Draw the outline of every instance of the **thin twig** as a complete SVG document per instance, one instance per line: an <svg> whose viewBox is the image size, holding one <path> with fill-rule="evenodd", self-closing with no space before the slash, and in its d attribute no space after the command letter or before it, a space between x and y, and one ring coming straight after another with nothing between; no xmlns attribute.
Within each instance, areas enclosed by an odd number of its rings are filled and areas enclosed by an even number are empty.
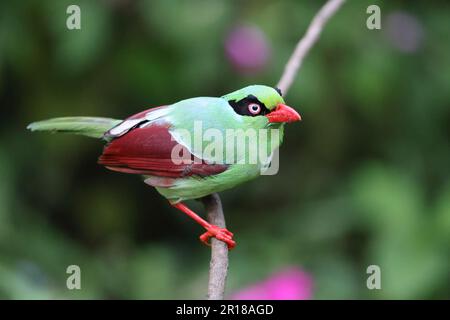
<svg viewBox="0 0 450 320"><path fill-rule="evenodd" d="M211 257L209 274L208 295L208 300L222 300L224 297L225 286L228 269L228 248L225 243L214 238L211 238ZM208 219L211 224L216 225L222 228L226 227L223 211L220 198L216 192L203 198L202 199L208 214Z"/></svg>
<svg viewBox="0 0 450 320"><path fill-rule="evenodd" d="M286 94L295 78L302 64L304 58L315 43L319 37L324 26L327 22L336 12L345 1L346 0L329 0L320 10L315 16L309 26L303 38L298 43L285 68L281 78L277 85L284 95Z"/></svg>
<svg viewBox="0 0 450 320"><path fill-rule="evenodd" d="M304 37L300 40L295 49L286 66L283 74L277 86L285 94L286 94L298 72L302 64L303 59L317 40L324 26L331 16L335 13L345 0L329 0L316 15L312 21ZM228 249L225 243L214 238L211 238L211 257L209 274L208 293L208 299L213 300L221 300L224 296L225 286L228 270ZM215 193L201 199L205 206L208 216L209 223L225 228L225 220L219 195Z"/></svg>

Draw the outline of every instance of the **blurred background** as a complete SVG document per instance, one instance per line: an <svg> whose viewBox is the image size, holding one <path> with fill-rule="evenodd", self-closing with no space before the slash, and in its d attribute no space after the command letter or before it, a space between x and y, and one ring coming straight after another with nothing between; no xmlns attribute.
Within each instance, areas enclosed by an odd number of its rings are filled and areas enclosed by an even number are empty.
<svg viewBox="0 0 450 320"><path fill-rule="evenodd" d="M276 84L293 49L324 1L103 1L2 1L0 10L0 298L13 299L93 298L158 299L205 298L210 251L197 240L202 228L167 203L155 190L145 185L138 176L111 172L95 163L104 143L80 136L31 134L24 129L28 123L50 117L78 115L123 118L145 109L196 96L219 96L249 84ZM229 229L233 231L239 246L231 252L227 292L230 297L248 297L249 290L266 290L265 297L287 285L302 293L289 298L334 299L413 299L450 298L450 105L450 12L448 2L432 5L424 1L348 1L328 24L316 46L312 49L285 100L302 114L303 122L288 126L280 155L280 170L277 176L264 176L221 194ZM67 5L76 3L81 9L81 30L66 29ZM381 6L381 30L366 29L367 9L372 3ZM378 265L381 269L382 290L367 290L367 266ZM80 265L82 290L66 289L67 266ZM194 201L187 203L203 214L203 208Z"/></svg>

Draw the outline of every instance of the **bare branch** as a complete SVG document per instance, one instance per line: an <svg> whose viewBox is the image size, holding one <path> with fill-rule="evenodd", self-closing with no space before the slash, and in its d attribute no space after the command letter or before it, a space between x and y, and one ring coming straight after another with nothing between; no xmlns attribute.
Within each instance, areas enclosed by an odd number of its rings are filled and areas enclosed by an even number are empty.
<svg viewBox="0 0 450 320"><path fill-rule="evenodd" d="M208 300L222 300L224 297L225 286L228 269L228 248L225 243L214 238L211 238L211 257L209 274L208 295ZM226 227L223 211L219 194L215 193L201 199L205 206L208 215L208 219L211 224L216 225L222 228Z"/></svg>
<svg viewBox="0 0 450 320"><path fill-rule="evenodd" d="M314 17L303 38L298 43L285 68L281 78L277 85L278 88L281 89L282 93L286 94L295 78L302 64L304 58L312 47L317 41L324 26L327 22L336 12L345 1L346 0L328 0L327 2Z"/></svg>
<svg viewBox="0 0 450 320"><path fill-rule="evenodd" d="M343 3L346 0L329 0L315 16L307 30L306 34L298 43L286 66L283 74L277 86L282 90L283 94L286 94L297 74L302 64L303 59L317 40L326 22L330 19ZM208 300L220 300L224 298L225 285L228 271L228 249L225 243L212 237L211 242L212 248L209 274L208 295ZM226 228L225 220L219 195L215 193L201 199L205 206L208 216L209 222L222 228Z"/></svg>

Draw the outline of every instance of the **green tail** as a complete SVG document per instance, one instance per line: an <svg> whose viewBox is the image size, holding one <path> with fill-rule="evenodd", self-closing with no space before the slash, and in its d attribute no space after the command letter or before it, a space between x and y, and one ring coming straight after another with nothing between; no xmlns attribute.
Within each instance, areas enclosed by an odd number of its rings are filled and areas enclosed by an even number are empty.
<svg viewBox="0 0 450 320"><path fill-rule="evenodd" d="M68 133L83 135L95 138L103 138L104 133L121 122L123 120L118 120L109 118L93 117L59 117L32 123L27 126L27 129L33 131L44 131Z"/></svg>

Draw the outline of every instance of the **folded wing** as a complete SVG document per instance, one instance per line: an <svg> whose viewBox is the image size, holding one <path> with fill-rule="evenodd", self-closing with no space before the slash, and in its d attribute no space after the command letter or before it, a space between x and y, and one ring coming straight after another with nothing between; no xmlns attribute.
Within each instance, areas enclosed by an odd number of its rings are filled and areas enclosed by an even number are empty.
<svg viewBox="0 0 450 320"><path fill-rule="evenodd" d="M149 112L143 113L130 117L117 127L123 131L117 130L108 136L113 139L106 146L98 162L111 170L128 173L148 175L161 178L153 181L165 181L165 187L171 181L181 178L191 176L198 176L203 177L218 174L225 171L228 165L218 164L211 164L192 155L185 146L181 145L173 139L169 130L170 124L159 117L157 121L149 121L146 119L153 119ZM182 149L182 153L183 159L172 159L172 154L175 147L178 151ZM161 108L155 108L155 111L161 113Z"/></svg>

